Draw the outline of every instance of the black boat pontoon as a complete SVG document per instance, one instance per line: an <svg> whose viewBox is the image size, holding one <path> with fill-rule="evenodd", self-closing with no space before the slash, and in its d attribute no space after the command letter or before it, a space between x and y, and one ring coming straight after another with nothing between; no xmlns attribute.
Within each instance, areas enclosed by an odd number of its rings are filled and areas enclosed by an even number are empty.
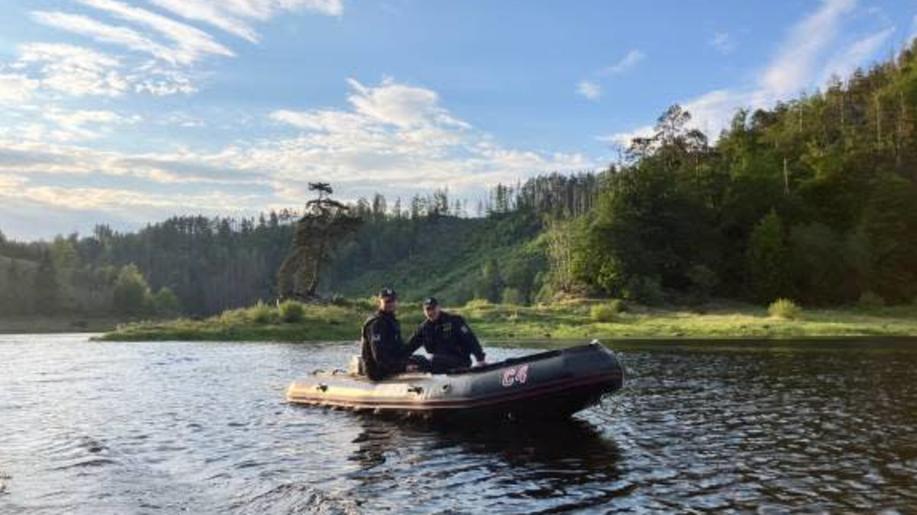
<svg viewBox="0 0 917 515"><path fill-rule="evenodd" d="M311 376L291 383L286 392L287 401L294 403L340 408L379 414L395 414L439 419L457 417L544 418L562 418L595 404L606 394L620 389L623 384L623 368L615 354L594 340L589 344L558 350L548 351L445 374L405 373L376 383L363 376L343 371L328 372L316 371Z"/></svg>

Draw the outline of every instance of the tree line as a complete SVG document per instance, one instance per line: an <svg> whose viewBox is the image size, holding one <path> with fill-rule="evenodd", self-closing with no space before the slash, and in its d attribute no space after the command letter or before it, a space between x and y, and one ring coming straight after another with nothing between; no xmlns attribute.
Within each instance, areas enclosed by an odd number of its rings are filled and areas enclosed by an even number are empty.
<svg viewBox="0 0 917 515"><path fill-rule="evenodd" d="M380 194L351 203L347 211L361 221L329 250L320 278L304 288L320 294L367 295L385 283L399 287L410 296L444 295L453 303L475 298L522 303L550 300L559 294L615 296L645 302L696 302L715 297L767 302L783 296L813 305L911 302L917 295L917 126L917 59L914 45L892 60L832 81L824 90L753 112L740 110L715 142L691 127L690 114L676 104L661 115L652 135L633 140L621 162L596 173L544 174L516 184L498 184L476 204L452 197L446 188L394 202ZM200 316L281 296L278 269L296 247L297 224L308 211L283 210L249 218L174 217L133 232L119 232L100 224L91 235L60 237L51 242L20 243L0 238L0 307L6 312L54 311L99 312L128 309L147 313L174 311Z"/></svg>
<svg viewBox="0 0 917 515"><path fill-rule="evenodd" d="M700 132L689 129L690 114L674 105L660 117L652 136L634 140L628 150L628 163L609 175L592 211L563 228L571 231L565 255L555 251L554 265L568 271L567 279L605 294L653 301L667 292L702 298L712 295L769 302L780 296L811 304L835 304L859 301L898 303L913 301L917 295L917 152L917 46L910 47L895 59L855 73L847 80L834 79L825 90L763 110L738 112L727 129L713 145Z"/></svg>

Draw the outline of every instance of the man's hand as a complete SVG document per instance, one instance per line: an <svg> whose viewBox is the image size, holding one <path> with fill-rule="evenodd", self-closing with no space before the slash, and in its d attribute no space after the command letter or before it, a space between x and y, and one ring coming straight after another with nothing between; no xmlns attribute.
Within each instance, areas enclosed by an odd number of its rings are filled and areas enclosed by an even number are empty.
<svg viewBox="0 0 917 515"><path fill-rule="evenodd" d="M478 367L485 366L489 363L486 360L486 358L482 359L476 359L476 363L475 366Z"/></svg>

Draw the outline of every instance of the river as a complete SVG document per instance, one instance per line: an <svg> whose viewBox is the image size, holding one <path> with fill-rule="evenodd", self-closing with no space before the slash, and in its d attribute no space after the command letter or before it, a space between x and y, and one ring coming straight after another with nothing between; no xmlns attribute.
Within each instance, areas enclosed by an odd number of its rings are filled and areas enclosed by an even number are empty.
<svg viewBox="0 0 917 515"><path fill-rule="evenodd" d="M563 424L444 428L286 404L282 395L289 381L313 369L339 367L354 350L354 345L250 343L91 343L85 335L0 335L0 513L290 513L465 512L534 513L579 509L587 512L748 510L771 511L917 511L917 342L795 342L718 345L627 342L616 346L629 374L624 390ZM533 344L520 343L518 348L488 349L493 359L522 354Z"/></svg>

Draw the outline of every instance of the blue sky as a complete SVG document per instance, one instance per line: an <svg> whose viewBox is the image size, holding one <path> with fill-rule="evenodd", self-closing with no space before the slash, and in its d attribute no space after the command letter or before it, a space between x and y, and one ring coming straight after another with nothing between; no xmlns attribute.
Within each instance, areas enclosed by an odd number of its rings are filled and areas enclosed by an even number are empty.
<svg viewBox="0 0 917 515"><path fill-rule="evenodd" d="M677 101L694 113L694 124L714 138L738 107L762 107L818 89L828 78L894 55L917 31L917 3L910 1L825 0L773 2L698 1L694 2L359 0L77 0L16 2L0 18L0 231L23 240L76 231L86 233L98 222L129 230L173 214L248 215L272 208L299 207L307 196L306 183L319 179L331 181L342 198L353 199L379 191L391 199L446 186L456 195L474 200L496 182L511 182L548 171L574 172L601 168L617 157L617 147L649 127L662 110Z"/></svg>

